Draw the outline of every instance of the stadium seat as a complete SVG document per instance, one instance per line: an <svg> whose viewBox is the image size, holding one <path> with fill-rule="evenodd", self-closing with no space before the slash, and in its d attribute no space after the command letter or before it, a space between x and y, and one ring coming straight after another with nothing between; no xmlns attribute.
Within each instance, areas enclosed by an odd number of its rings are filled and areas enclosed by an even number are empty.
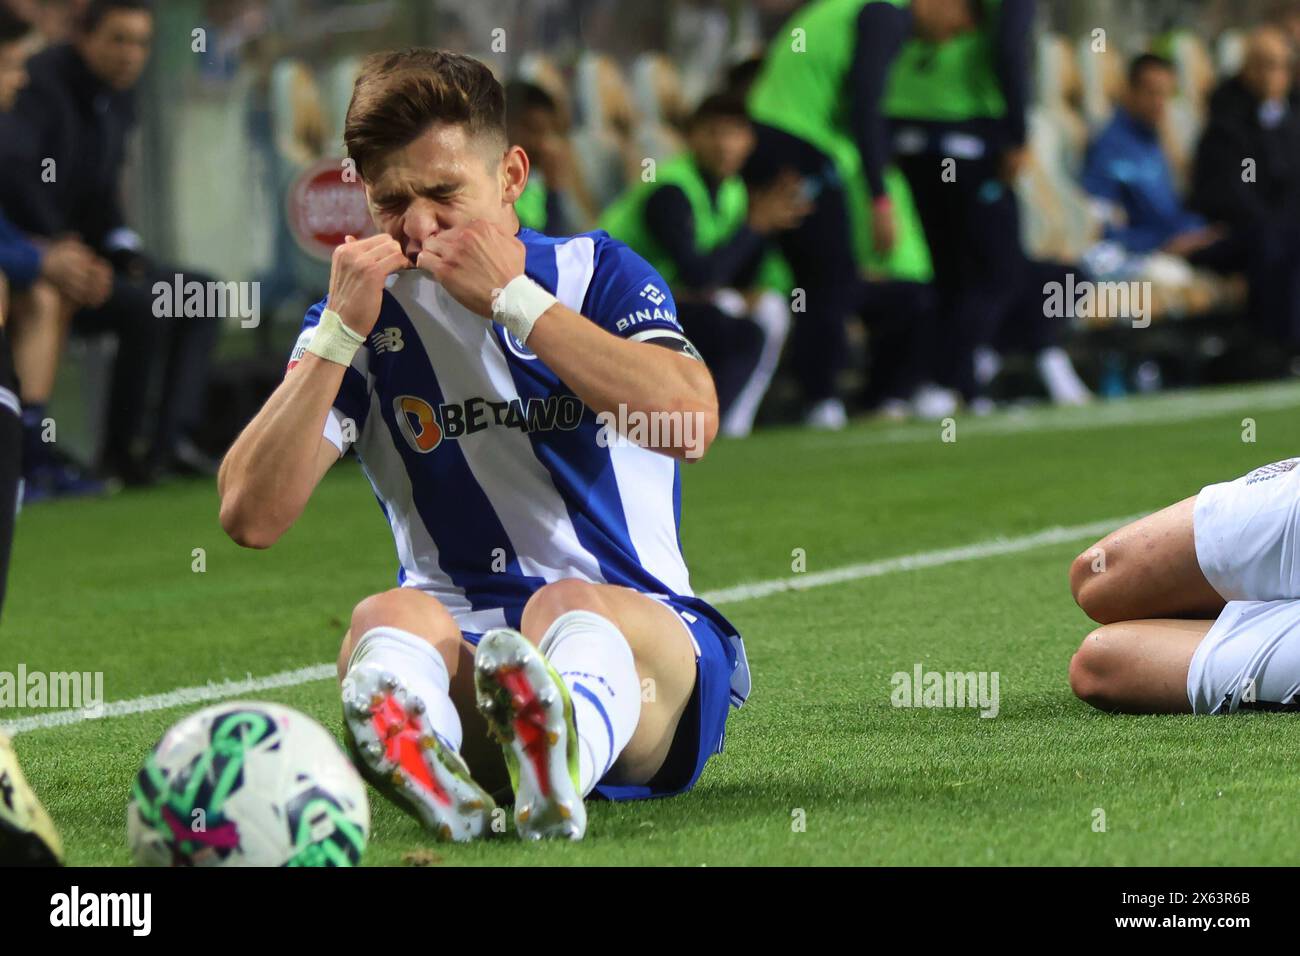
<svg viewBox="0 0 1300 956"><path fill-rule="evenodd" d="M326 68L321 86L323 107L329 134L328 143L340 143L345 119L356 79L360 69L362 57L356 56L346 56L336 61Z"/></svg>
<svg viewBox="0 0 1300 956"><path fill-rule="evenodd" d="M1071 44L1063 35L1044 34L1038 42L1037 98L1029 116L1029 139L1031 162L1019 186L1024 217L1024 237L1027 251L1035 258L1063 262L1076 262L1100 234L1100 223L1076 181L1088 137L1088 125L1080 110L1084 94L1082 78Z"/></svg>
<svg viewBox="0 0 1300 956"><path fill-rule="evenodd" d="M1224 31L1219 37L1215 46L1215 58L1218 74L1224 76L1235 74L1241 69L1245 57L1246 35L1244 30L1230 29Z"/></svg>
<svg viewBox="0 0 1300 956"><path fill-rule="evenodd" d="M271 73L271 109L274 141L277 154L285 163L296 168L302 168L324 155L327 136L325 108L320 88L311 70L301 61L289 59L276 64Z"/></svg>
<svg viewBox="0 0 1300 956"><path fill-rule="evenodd" d="M575 79L575 101L578 124L574 132L574 144L594 200L602 207L611 203L640 171L640 160L634 140L637 116L630 90L617 64L607 55L587 52L579 59Z"/></svg>
<svg viewBox="0 0 1300 956"><path fill-rule="evenodd" d="M681 131L687 110L681 79L675 66L661 53L645 53L633 64L632 85L634 100L641 118L634 135L635 146L641 154L661 162L679 153L685 147Z"/></svg>
<svg viewBox="0 0 1300 956"><path fill-rule="evenodd" d="M518 78L537 85L547 92L555 102L560 115L561 124L564 129L572 129L574 122L574 106L568 84L561 69L550 57L535 52L524 55L517 72Z"/></svg>
<svg viewBox="0 0 1300 956"><path fill-rule="evenodd" d="M1104 52L1093 52L1091 37L1083 37L1076 43L1077 57L1082 88L1081 103L1084 117L1091 128L1096 129L1103 125L1110 117L1115 104L1121 96L1125 82L1125 65L1123 55L1108 44Z"/></svg>
<svg viewBox="0 0 1300 956"><path fill-rule="evenodd" d="M1216 80L1214 67L1208 49L1199 37L1187 31L1180 31L1166 38L1164 46L1176 67L1178 82L1177 94L1170 105L1167 122L1160 133L1178 184L1185 189L1190 179L1192 157L1204 126L1208 99Z"/></svg>

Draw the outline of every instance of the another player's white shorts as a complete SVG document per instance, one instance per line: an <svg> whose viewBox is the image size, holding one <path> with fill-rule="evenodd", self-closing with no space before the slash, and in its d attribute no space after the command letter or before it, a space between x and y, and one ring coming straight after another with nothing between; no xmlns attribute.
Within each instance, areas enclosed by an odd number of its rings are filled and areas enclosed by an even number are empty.
<svg viewBox="0 0 1300 956"><path fill-rule="evenodd" d="M1297 697L1300 692L1300 600L1280 601L1230 601L1193 655L1187 679L1187 692L1194 714L1232 713L1240 708L1272 710L1300 708Z"/></svg>
<svg viewBox="0 0 1300 956"><path fill-rule="evenodd" d="M1300 466L1300 457L1261 467L1234 481L1207 486L1198 495L1194 510L1194 534L1198 562L1209 583L1227 601L1274 601L1300 598Z"/></svg>

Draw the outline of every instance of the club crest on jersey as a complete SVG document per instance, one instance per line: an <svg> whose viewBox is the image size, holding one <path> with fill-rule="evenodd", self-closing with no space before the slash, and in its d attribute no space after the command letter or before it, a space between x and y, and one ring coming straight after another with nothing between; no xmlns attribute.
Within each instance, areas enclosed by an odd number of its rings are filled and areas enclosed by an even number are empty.
<svg viewBox="0 0 1300 956"><path fill-rule="evenodd" d="M493 401L478 396L461 402L445 402L436 407L418 396L402 395L393 399L394 416L400 432L411 448L422 455L432 452L446 439L458 439L493 426L514 428L528 434L539 431L572 430L578 427L585 407L579 398L569 395L530 398L526 403L517 398L506 401Z"/></svg>
<svg viewBox="0 0 1300 956"><path fill-rule="evenodd" d="M530 350L515 336L503 327L501 327L501 334L507 347L512 354L521 359L527 361L532 361L537 359L537 355Z"/></svg>

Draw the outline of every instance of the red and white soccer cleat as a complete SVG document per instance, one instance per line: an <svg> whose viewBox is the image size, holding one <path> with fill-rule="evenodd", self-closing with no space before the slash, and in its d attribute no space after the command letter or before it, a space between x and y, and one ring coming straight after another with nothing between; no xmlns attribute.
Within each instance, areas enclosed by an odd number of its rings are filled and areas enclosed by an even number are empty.
<svg viewBox="0 0 1300 956"><path fill-rule="evenodd" d="M420 820L426 828L445 841L465 842L488 834L496 806L490 795L473 780L463 759L435 735L420 698L408 691L396 676L378 668L362 667L347 675L342 686L344 714L352 754L363 775L378 789Z"/></svg>
<svg viewBox="0 0 1300 956"><path fill-rule="evenodd" d="M475 680L479 710L488 722L494 737L502 744L515 795L515 824L521 838L561 837L579 841L586 832L586 812L581 793L577 735L569 690L542 654L520 632L510 629L495 629L482 636L475 653Z"/></svg>

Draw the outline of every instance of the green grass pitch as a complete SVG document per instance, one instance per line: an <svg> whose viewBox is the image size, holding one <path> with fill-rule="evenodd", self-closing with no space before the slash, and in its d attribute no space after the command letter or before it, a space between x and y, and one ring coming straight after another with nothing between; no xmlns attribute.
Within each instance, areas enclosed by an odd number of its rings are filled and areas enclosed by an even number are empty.
<svg viewBox="0 0 1300 956"><path fill-rule="evenodd" d="M1073 699L1066 680L1068 659L1090 625L1070 600L1067 561L1091 539L849 580L722 605L746 638L756 683L750 703L732 716L726 752L711 762L693 793L666 801L592 805L588 839L577 845L525 845L510 837L468 846L433 845L414 822L374 794L370 864L401 865L414 850L434 864L1290 864L1300 827L1300 772L1295 715L1253 714L1225 718L1105 717ZM744 442L719 442L704 462L685 469L683 541L697 591L791 577L795 549L804 549L808 573L1121 517L1156 508L1300 449L1300 387L1268 387L1165 397L1067 412L1047 410L957 421L955 442L942 442L940 425L858 425L839 435L773 429ZM106 699L114 701L333 661L350 608L364 595L391 586L396 566L391 539L357 466L348 460L326 479L299 525L270 552L241 552L220 532L214 486L193 482L101 501L34 507L21 516L0 647L0 670L103 671ZM72 865L127 864L124 815L130 779L166 727L193 708L178 707L24 732L15 741L31 780L63 831ZM989 720L972 710L892 707L891 674L925 670L999 672L1000 712ZM335 684L321 680L252 695L293 705L340 731ZM206 571L193 571L195 548L205 549ZM4 723L38 713L7 710Z"/></svg>

